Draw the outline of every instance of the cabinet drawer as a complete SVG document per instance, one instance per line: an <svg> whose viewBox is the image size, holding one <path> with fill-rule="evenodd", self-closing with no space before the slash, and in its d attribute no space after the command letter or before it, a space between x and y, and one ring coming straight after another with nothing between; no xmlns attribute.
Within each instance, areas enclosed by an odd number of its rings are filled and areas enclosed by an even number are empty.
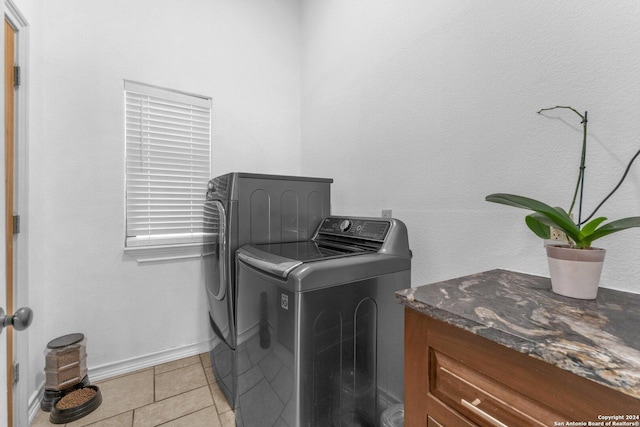
<svg viewBox="0 0 640 427"><path fill-rule="evenodd" d="M444 426L496 426L495 419L510 427L531 426L552 426L559 422L570 421L596 422L601 414L637 414L640 409L640 400L564 370L543 361L508 348L482 337L407 308L405 312L405 427L437 426L436 422Z"/></svg>
<svg viewBox="0 0 640 427"><path fill-rule="evenodd" d="M467 418L481 425L512 426L547 426L562 418L544 405L531 399L515 390L485 375L457 360L432 347L429 356L429 393L440 401Z"/></svg>

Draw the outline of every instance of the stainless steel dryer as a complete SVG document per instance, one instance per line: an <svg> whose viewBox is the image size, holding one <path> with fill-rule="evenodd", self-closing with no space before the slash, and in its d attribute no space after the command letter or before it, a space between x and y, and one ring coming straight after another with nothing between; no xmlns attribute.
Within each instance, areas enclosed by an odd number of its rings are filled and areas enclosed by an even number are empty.
<svg viewBox="0 0 640 427"><path fill-rule="evenodd" d="M311 240L302 242L243 246L237 252L238 311L237 316L237 356L249 362L238 373L239 402L236 408L236 425L246 427L290 426L377 426L382 410L403 400L403 310L393 299L394 291L410 286L411 254L405 225L396 219L327 217Z"/></svg>
<svg viewBox="0 0 640 427"><path fill-rule="evenodd" d="M232 407L236 406L238 358L234 357L237 343L235 321L236 309L235 252L241 245L250 244L296 241L310 238L324 217L330 214L330 179L242 173L231 173L210 179L204 210L205 230L210 237L206 243L203 260L204 276L209 308L209 322L215 334L214 345L211 355L215 375L222 390Z"/></svg>

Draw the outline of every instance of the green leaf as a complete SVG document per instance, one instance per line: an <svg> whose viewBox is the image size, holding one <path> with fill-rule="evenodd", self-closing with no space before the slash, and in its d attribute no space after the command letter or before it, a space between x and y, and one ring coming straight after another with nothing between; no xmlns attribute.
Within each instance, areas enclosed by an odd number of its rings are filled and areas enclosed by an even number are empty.
<svg viewBox="0 0 640 427"><path fill-rule="evenodd" d="M598 217L585 224L582 228L581 232L582 230L583 235L587 236L591 235L600 224L608 218L604 217Z"/></svg>
<svg viewBox="0 0 640 427"><path fill-rule="evenodd" d="M576 243L582 240L583 236L578 227L571 219L567 213L560 208L554 208L544 203L534 199L516 195L500 193L495 193L486 197L487 201L493 202L524 209L532 210L546 217L550 222L545 223L565 232Z"/></svg>
<svg viewBox="0 0 640 427"><path fill-rule="evenodd" d="M592 233L588 236L588 240L591 242L610 234L627 229L636 227L640 227L640 217L629 217L614 221L613 221L599 228Z"/></svg>
<svg viewBox="0 0 640 427"><path fill-rule="evenodd" d="M525 217L525 221L530 230L534 232L537 236L543 239L550 239L550 229L549 225L545 224L543 220L547 218L537 213L533 213Z"/></svg>

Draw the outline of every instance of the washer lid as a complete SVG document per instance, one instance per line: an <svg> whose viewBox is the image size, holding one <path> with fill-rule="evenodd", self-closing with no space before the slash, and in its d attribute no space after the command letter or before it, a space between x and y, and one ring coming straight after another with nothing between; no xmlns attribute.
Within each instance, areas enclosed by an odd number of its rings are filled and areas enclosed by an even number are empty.
<svg viewBox="0 0 640 427"><path fill-rule="evenodd" d="M334 247L329 247L320 242L310 241L304 241L300 242L291 242L268 244L247 245L238 250L237 255L239 259L256 268L277 276L285 278L296 267L304 263L362 254L367 252L359 248L346 246Z"/></svg>
<svg viewBox="0 0 640 427"><path fill-rule="evenodd" d="M286 278L290 271L304 262L301 261L284 257L280 255L264 251L254 246L245 245L236 252L238 259L255 268L279 277Z"/></svg>
<svg viewBox="0 0 640 427"><path fill-rule="evenodd" d="M341 245L335 245L331 246L327 245L322 242L310 241L303 241L299 242L290 242L252 245L266 253L304 262L315 261L323 259L353 255L366 252L360 248Z"/></svg>

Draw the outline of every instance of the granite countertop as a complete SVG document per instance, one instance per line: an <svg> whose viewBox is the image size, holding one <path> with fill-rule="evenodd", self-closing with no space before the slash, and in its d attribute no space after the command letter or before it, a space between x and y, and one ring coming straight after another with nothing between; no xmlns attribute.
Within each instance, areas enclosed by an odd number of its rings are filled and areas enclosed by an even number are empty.
<svg viewBox="0 0 640 427"><path fill-rule="evenodd" d="M640 398L640 295L603 288L599 288L597 300L581 300L564 297L552 292L549 278L503 270L493 270L472 275L396 292L396 301L431 317L448 323L611 388L633 397Z"/></svg>

